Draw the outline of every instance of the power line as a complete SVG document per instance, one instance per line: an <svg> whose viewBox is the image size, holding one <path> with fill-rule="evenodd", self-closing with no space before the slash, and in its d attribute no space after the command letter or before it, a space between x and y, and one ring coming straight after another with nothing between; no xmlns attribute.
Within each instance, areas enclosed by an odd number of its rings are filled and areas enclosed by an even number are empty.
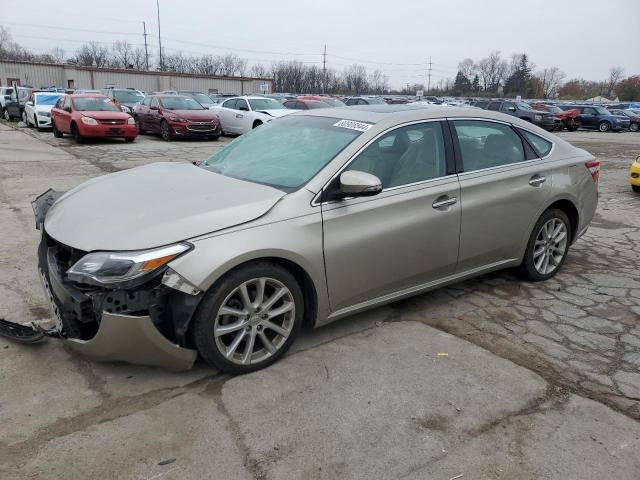
<svg viewBox="0 0 640 480"><path fill-rule="evenodd" d="M29 27L59 30L68 31L74 31L86 33L96 33L116 35L123 35L136 36L140 33L123 32L119 31L107 31L103 30L87 29L68 27L62 27L50 25L41 25L28 23L10 22L4 21L1 23Z"/></svg>

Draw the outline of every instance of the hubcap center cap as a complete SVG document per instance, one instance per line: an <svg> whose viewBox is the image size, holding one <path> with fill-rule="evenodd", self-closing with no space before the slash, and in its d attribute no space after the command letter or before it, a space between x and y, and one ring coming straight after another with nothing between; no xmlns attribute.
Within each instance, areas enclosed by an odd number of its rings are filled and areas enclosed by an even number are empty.
<svg viewBox="0 0 640 480"><path fill-rule="evenodd" d="M258 314L253 314L255 315L251 315L247 323L250 326L256 326L262 322L263 320L263 318Z"/></svg>

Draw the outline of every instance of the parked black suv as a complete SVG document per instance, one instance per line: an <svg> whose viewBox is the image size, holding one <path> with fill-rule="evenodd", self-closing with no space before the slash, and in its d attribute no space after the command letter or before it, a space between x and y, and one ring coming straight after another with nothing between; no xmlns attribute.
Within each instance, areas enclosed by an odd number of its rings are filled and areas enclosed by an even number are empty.
<svg viewBox="0 0 640 480"><path fill-rule="evenodd" d="M498 111L515 116L532 123L548 131L552 131L556 129L556 121L553 114L543 111L535 110L527 103L519 101L514 101L494 100L485 105L480 105L485 102L477 102L477 107L489 110Z"/></svg>

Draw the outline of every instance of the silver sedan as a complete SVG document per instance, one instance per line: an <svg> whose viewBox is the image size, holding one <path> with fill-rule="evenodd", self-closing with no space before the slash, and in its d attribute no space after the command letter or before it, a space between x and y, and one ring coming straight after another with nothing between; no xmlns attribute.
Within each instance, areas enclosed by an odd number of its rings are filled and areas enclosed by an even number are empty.
<svg viewBox="0 0 640 480"><path fill-rule="evenodd" d="M304 323L319 326L354 313L498 269L515 267L525 280L540 281L554 276L562 266L570 246L586 231L596 209L599 162L588 153L520 119L495 112L456 107L379 105L305 111L277 119L238 138L198 166L187 163L158 163L94 179L62 195L50 191L33 203L43 233L39 253L41 277L58 322L57 332L80 353L94 359L127 361L179 369L190 368L197 354L214 367L233 373L246 373L270 365L287 351Z"/></svg>

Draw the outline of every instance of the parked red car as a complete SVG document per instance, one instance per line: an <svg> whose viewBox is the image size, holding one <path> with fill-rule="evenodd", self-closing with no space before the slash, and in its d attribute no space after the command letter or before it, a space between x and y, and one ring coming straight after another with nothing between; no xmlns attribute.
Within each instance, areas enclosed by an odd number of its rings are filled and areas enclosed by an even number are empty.
<svg viewBox="0 0 640 480"><path fill-rule="evenodd" d="M213 111L205 108L198 102L190 97L178 95L149 95L139 104L134 107L134 116L138 126L139 133L159 133L164 140L169 141L178 137L197 137L217 140L222 133L221 125L217 116Z"/></svg>
<svg viewBox="0 0 640 480"><path fill-rule="evenodd" d="M576 131L580 126L579 116L581 113L579 109L574 109L564 110L554 105L539 103L535 103L530 105L535 109L549 112L553 114L556 121L556 130L561 130L565 128L569 131Z"/></svg>
<svg viewBox="0 0 640 480"><path fill-rule="evenodd" d="M119 107L102 94L73 94L61 97L51 111L51 116L53 133L56 138L61 138L65 133L73 135L77 143L81 143L88 138L105 138L109 137L124 138L126 142L133 142L138 134L134 119L128 114L121 111Z"/></svg>
<svg viewBox="0 0 640 480"><path fill-rule="evenodd" d="M321 108L328 108L332 106L323 101L312 99L305 97L299 97L299 98L283 102L284 107L288 109L305 110Z"/></svg>
<svg viewBox="0 0 640 480"><path fill-rule="evenodd" d="M619 115L624 116L629 118L630 122L629 131L636 132L640 131L640 115L628 109L609 109L610 112L615 115Z"/></svg>
<svg viewBox="0 0 640 480"><path fill-rule="evenodd" d="M346 106L345 103L336 98L328 96L320 95L304 95L296 98L302 100L312 100L321 101L327 104L332 107L342 107Z"/></svg>

